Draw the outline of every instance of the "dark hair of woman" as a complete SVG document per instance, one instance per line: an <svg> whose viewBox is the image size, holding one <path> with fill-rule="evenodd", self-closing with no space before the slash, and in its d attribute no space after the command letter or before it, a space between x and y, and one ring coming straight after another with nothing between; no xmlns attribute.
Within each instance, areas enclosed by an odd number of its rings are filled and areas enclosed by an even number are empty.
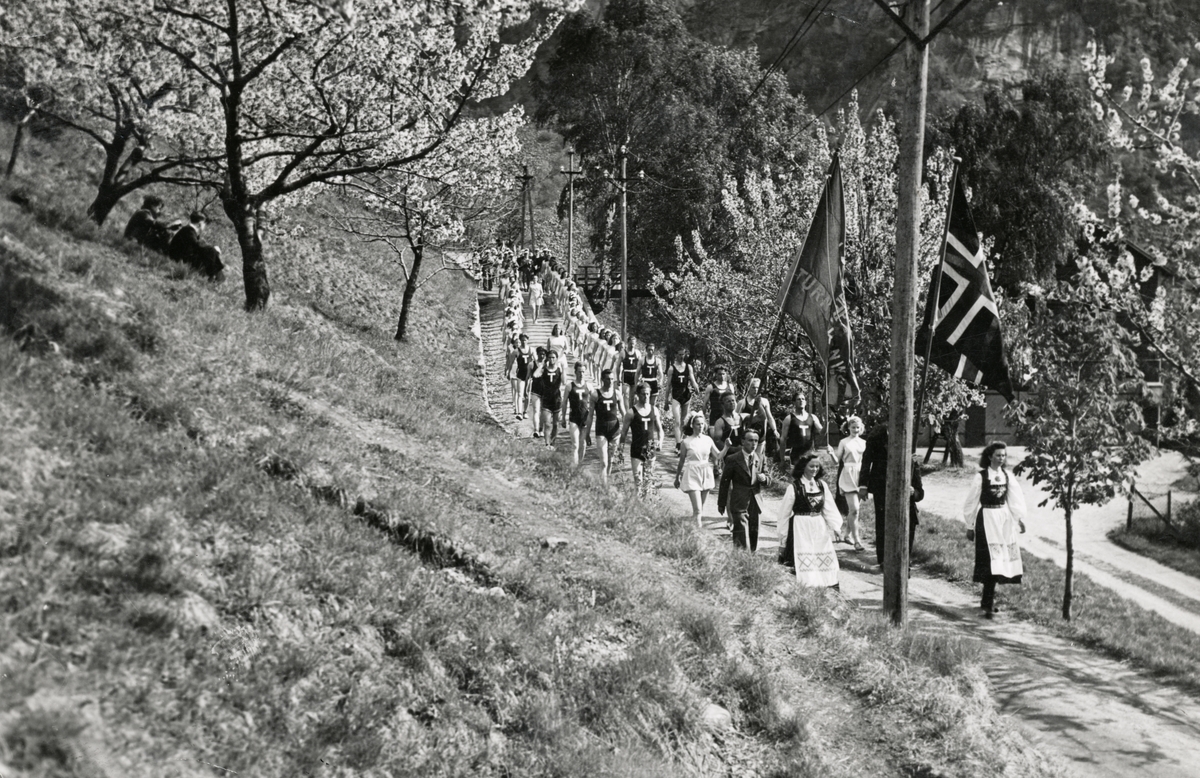
<svg viewBox="0 0 1200 778"><path fill-rule="evenodd" d="M825 479L825 471L822 464L820 464L818 455L814 454L809 454L800 458L795 465L793 472L793 476L794 482L798 485L809 463L814 460L818 460L818 470L816 476L817 481Z"/></svg>
<svg viewBox="0 0 1200 778"><path fill-rule="evenodd" d="M994 452L1001 449L1006 449L1007 445L1003 442L997 441L986 446L981 455L980 464L980 469L986 469L990 466L991 458Z"/></svg>

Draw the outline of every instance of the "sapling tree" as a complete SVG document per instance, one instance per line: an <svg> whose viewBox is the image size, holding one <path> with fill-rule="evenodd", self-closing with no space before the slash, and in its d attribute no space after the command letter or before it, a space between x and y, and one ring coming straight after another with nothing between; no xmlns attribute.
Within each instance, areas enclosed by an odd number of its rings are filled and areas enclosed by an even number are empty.
<svg viewBox="0 0 1200 778"><path fill-rule="evenodd" d="M1028 449L1025 458L1013 468L1016 473L1025 473L1049 494L1040 504L1052 503L1064 513L1066 536L1066 561L1062 608L1063 619L1071 619L1074 561L1073 517L1081 505L1103 505L1125 488L1135 466L1150 456L1150 446L1140 434L1143 424L1142 408L1147 389L1135 355L1133 335L1118 323L1118 308L1110 304L1108 284L1097 278L1094 268L1086 267L1074 278L1034 297L1028 329L1032 373L1023 399L1009 406L1008 417Z"/></svg>
<svg viewBox="0 0 1200 778"><path fill-rule="evenodd" d="M507 209L507 191L511 186L520 144L517 133L521 117L518 110L498 117L473 119L461 124L457 134L437 151L403 170L355 176L346 180L346 189L356 195L336 217L342 228L367 242L385 244L396 256L403 274L404 286L395 335L397 341L404 340L415 295L419 288L439 273L457 266L448 260L445 248L463 238L470 223L496 217L497 211ZM422 272L429 248L438 252L441 265L432 272Z"/></svg>

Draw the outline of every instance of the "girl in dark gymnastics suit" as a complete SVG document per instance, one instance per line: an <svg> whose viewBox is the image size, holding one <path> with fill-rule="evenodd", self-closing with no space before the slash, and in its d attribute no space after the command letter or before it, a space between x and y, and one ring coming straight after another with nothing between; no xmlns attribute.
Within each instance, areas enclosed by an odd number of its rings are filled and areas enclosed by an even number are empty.
<svg viewBox="0 0 1200 778"><path fill-rule="evenodd" d="M594 394L595 439L602 464L603 479L606 484L611 470L613 454L613 445L620 430L622 419L625 414L625 407L619 388L614 385L612 370L602 370L601 375L601 386Z"/></svg>
<svg viewBox="0 0 1200 778"><path fill-rule="evenodd" d="M657 356L654 344L647 344L645 358L640 367L640 381L648 386L650 393L650 404L657 406L657 400L660 390L661 367Z"/></svg>
<svg viewBox="0 0 1200 778"><path fill-rule="evenodd" d="M541 369L545 367L546 351L545 347L537 347L535 354L535 360L531 368L527 405L529 406L527 415L532 417L533 437L538 438L543 435L542 407L542 400L544 389L544 374Z"/></svg>
<svg viewBox="0 0 1200 778"><path fill-rule="evenodd" d="M736 395L736 386L731 381L728 368L721 366L716 369L716 376L707 388L708 422L710 429L723 414L724 410L721 399L724 394L729 393Z"/></svg>
<svg viewBox="0 0 1200 778"><path fill-rule="evenodd" d="M574 378L567 391L568 419L572 442L573 463L577 465L581 463L585 454L592 409L592 389L584 377L584 363L578 359L574 364Z"/></svg>
<svg viewBox="0 0 1200 778"><path fill-rule="evenodd" d="M562 400L564 381L563 373L559 366L559 359L557 351L551 350L547 352L545 360L535 370L535 378L541 378L541 416L542 434L546 441L548 447L553 447L556 440L562 408Z"/></svg>
<svg viewBox="0 0 1200 778"><path fill-rule="evenodd" d="M641 354L636 348L636 339L631 338L623 351L621 362L620 386L627 407L632 405L633 397L633 390L637 382L641 361Z"/></svg>
<svg viewBox="0 0 1200 778"><path fill-rule="evenodd" d="M1026 508L1021 486L1006 470L1006 444L995 442L985 448L980 459L980 473L972 481L963 509L963 515L968 527L967 538L975 542L975 558L973 581L983 583L981 606L985 618L991 619L998 609L995 604L995 589L997 584L1020 584L1023 572L1018 535L1025 532L1024 519Z"/></svg>
<svg viewBox="0 0 1200 778"><path fill-rule="evenodd" d="M526 404L529 388L528 384L532 376L532 364L534 357L534 353L528 346L528 336L522 332L517 338L517 347L509 352L506 367L506 373L509 377L512 394L512 402L516 419L525 419Z"/></svg>
<svg viewBox="0 0 1200 778"><path fill-rule="evenodd" d="M646 496L649 492L651 470L656 452L663 435L662 427L657 408L650 403L650 387L644 383L639 383L635 391L636 403L625 415L621 430L620 446L623 446L627 433L632 433L630 455L633 480L639 496Z"/></svg>
<svg viewBox="0 0 1200 778"><path fill-rule="evenodd" d="M693 393L699 393L699 388L694 376L690 355L684 352L677 352L668 372L668 381L670 388L670 398L669 402L674 424L674 431L676 442L676 452L680 449L683 436L683 422L688 410Z"/></svg>

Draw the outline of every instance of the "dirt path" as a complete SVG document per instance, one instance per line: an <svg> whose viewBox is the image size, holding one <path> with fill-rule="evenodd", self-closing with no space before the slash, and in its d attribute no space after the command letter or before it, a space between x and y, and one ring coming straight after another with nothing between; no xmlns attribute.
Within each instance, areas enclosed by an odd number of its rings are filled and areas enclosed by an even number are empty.
<svg viewBox="0 0 1200 778"><path fill-rule="evenodd" d="M1082 778L1144 775L1165 778L1200 776L1200 701L1153 681L1127 667L1055 637L1030 624L999 617L990 623L978 617L977 596L939 579L915 576L910 580L910 618L916 628L976 640L998 705L1041 749L1058 754L1071 775ZM497 364L502 365L498 315L493 298L481 297L481 331L493 413L517 437L530 437L529 423L514 420L506 386L497 386ZM864 609L881 607L882 583L872 546L861 552L838 545L842 594ZM960 506L964 475L936 474L927 479L924 510L955 517ZM1121 555L1109 553L1107 540L1100 541L1125 503L1110 507L1103 521L1081 516L1080 526L1089 525L1079 547L1085 556L1105 565L1122 565ZM1050 508L1037 509L1031 498L1031 551L1051 555L1063 519ZM671 487L676 457L663 454L653 468L659 498L684 520L692 513L686 495ZM758 553L774 559L779 541L774 516L780 498L768 499ZM715 495L711 495L702 519L706 531L729 542L724 518L716 514ZM633 488L626 466L614 472L613 488ZM1173 472L1161 467L1147 470L1147 481L1168 479ZM1088 574L1105 585L1104 570L1090 560ZM589 449L583 467L598 470L596 451ZM1158 598L1164 610L1186 611ZM1152 570L1155 580L1170 581L1170 576ZM1131 554L1139 566L1139 575L1148 561ZM558 449L566 453L567 440L560 439ZM1108 579L1131 586L1110 573ZM1032 485L1025 482L1028 496L1033 497Z"/></svg>
<svg viewBox="0 0 1200 778"><path fill-rule="evenodd" d="M1083 506L1074 516L1075 567L1095 582L1187 629L1200 634L1200 580L1123 549L1108 540L1107 535L1113 528L1125 525L1128 501L1118 498L1102 506ZM1025 478L1020 478L1028 506L1027 533L1021 544L1029 552L1065 567L1065 524L1062 512L1051 505L1038 506L1048 495ZM1185 460L1177 453L1165 451L1139 468L1137 481L1147 494L1162 494L1173 488L1176 506L1194 498L1195 494L1177 488L1186 476ZM920 504L921 509L943 517L961 519L961 505L969 472L941 471L925 478L925 500ZM1023 448L1015 446L1009 449L1009 462L1015 462L1025 455ZM978 462L979 449L969 449L964 452L966 462Z"/></svg>

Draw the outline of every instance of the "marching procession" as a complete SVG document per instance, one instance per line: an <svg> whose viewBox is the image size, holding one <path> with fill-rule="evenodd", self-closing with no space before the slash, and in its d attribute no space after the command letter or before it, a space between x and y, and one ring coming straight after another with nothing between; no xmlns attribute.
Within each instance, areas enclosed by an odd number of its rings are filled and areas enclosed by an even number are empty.
<svg viewBox="0 0 1200 778"><path fill-rule="evenodd" d="M687 351L676 351L665 361L654 344L622 339L595 317L576 281L564 278L560 260L546 251L535 254L501 244L474 255L481 291L495 291L503 311L503 375L509 384L514 420L531 424L533 437L553 448L562 429L574 465L583 464L588 448L595 448L603 484L609 484L615 463L629 462L630 481L637 496L646 497L665 480L687 496L696 528L704 529L703 512L712 491L735 548L757 552L761 519L776 520L780 563L792 569L800 586L839 588L836 543L865 552L860 507L872 496L877 561L882 569L883 506L887 456L887 428L881 425L867 435L862 419L850 414L831 427L842 432L835 445L830 445L831 424L808 408L809 398L802 392L777 399L787 407L777 411L755 376L740 393L729 365L716 365L702 378ZM1005 468L1003 443L989 446L964 506L964 518L977 550L975 581L985 584L981 607L987 619L997 610L995 584L1021 582L1018 532L1023 532L1024 502L1018 485ZM917 523L917 504L923 497L919 465L914 461L908 529L910 549ZM787 485L775 511L765 512L764 496L777 480ZM536 343L527 330L540 318L551 325L550 336ZM656 475L656 463L673 436L675 458ZM549 301L557 319L545 319Z"/></svg>

